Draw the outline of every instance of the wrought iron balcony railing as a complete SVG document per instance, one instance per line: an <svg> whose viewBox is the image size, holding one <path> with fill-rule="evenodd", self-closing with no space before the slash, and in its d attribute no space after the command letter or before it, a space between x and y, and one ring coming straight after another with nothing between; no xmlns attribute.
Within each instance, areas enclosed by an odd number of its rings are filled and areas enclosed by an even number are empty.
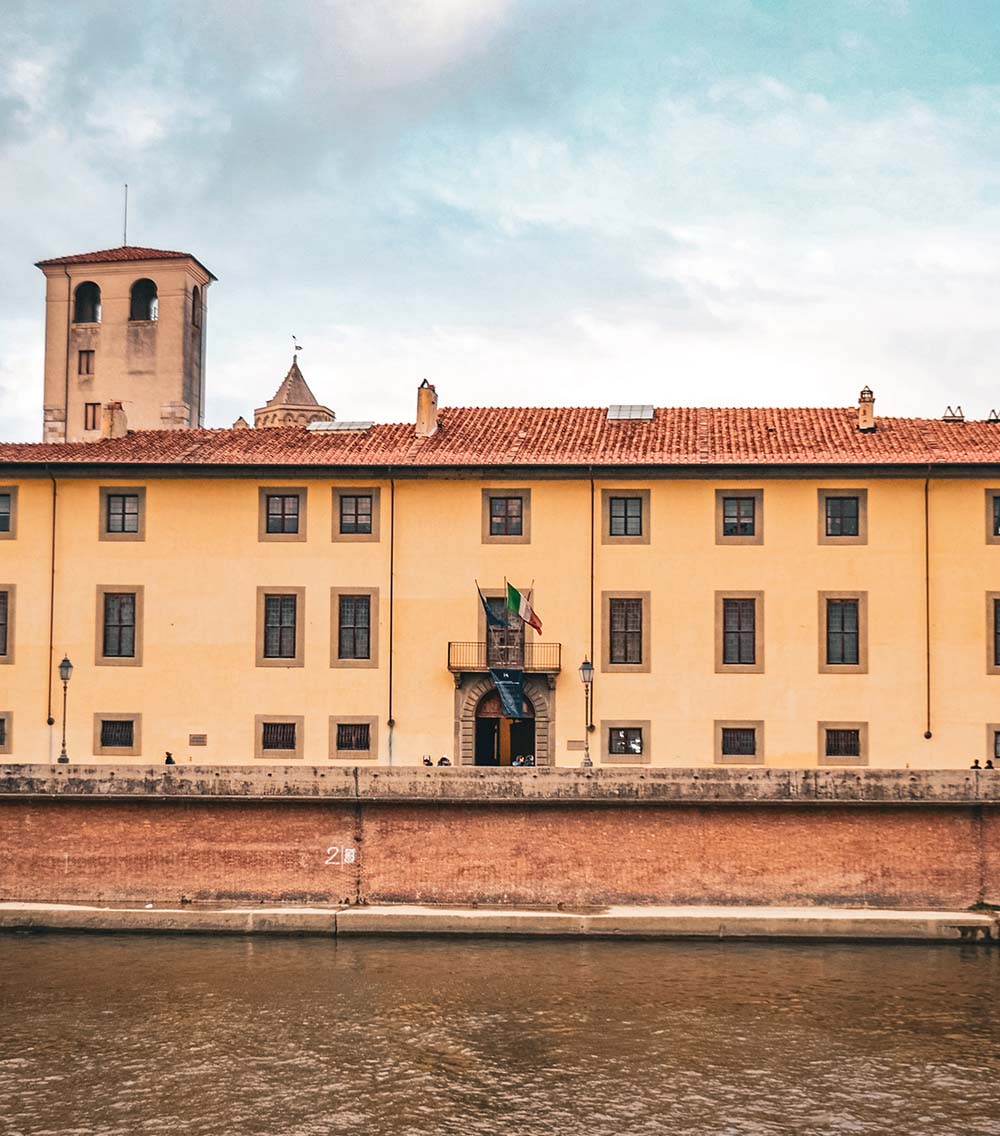
<svg viewBox="0 0 1000 1136"><path fill-rule="evenodd" d="M495 667L509 667L537 673L558 673L561 669L561 643L529 642L516 644L496 644L484 642L448 642L448 668L453 672L483 672Z"/></svg>

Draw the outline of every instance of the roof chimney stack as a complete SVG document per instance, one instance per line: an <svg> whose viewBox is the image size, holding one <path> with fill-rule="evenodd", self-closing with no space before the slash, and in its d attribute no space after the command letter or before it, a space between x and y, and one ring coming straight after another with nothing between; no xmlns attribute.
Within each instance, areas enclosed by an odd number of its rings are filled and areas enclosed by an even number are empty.
<svg viewBox="0 0 1000 1136"><path fill-rule="evenodd" d="M438 427L437 417L438 413L438 396L434 386L424 379L418 389L417 411L415 432L417 437L427 438L433 435Z"/></svg>
<svg viewBox="0 0 1000 1136"><path fill-rule="evenodd" d="M861 391L859 396L858 417L858 431L863 432L874 432L876 428L874 414L875 397L871 389L866 385Z"/></svg>
<svg viewBox="0 0 1000 1136"><path fill-rule="evenodd" d="M104 405L102 409L101 438L104 439L124 437L128 432L126 416L120 401L113 401Z"/></svg>

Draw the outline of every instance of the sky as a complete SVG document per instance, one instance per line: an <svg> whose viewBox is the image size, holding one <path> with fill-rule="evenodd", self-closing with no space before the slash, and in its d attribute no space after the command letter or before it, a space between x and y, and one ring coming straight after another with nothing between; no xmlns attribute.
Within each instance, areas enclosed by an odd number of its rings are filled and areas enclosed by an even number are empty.
<svg viewBox="0 0 1000 1136"><path fill-rule="evenodd" d="M863 384L876 391L876 414L938 416L951 404L981 418L1000 402L1000 7L990 0L342 0L129 3L3 0L0 28L0 437L32 441L41 438L44 280L35 260L120 245L123 183L129 182L129 243L191 252L219 277L208 295L207 424L225 427L269 398L289 367L293 332L304 347L299 363L316 396L342 419L413 420L419 381L435 382L442 405L853 405Z"/></svg>

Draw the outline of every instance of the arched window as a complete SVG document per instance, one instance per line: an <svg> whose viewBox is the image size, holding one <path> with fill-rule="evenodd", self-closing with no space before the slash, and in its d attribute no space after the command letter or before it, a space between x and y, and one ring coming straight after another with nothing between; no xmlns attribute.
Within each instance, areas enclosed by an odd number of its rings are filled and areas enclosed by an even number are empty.
<svg viewBox="0 0 1000 1136"><path fill-rule="evenodd" d="M202 297L201 290L197 285L193 287L192 296L192 326L197 328L201 326L202 318Z"/></svg>
<svg viewBox="0 0 1000 1136"><path fill-rule="evenodd" d="M101 319L101 295L99 286L92 282L87 281L78 285L74 294L74 304L73 323L99 323Z"/></svg>
<svg viewBox="0 0 1000 1136"><path fill-rule="evenodd" d="M148 279L140 279L133 283L130 294L130 320L137 321L157 320L158 308L157 289L155 283Z"/></svg>

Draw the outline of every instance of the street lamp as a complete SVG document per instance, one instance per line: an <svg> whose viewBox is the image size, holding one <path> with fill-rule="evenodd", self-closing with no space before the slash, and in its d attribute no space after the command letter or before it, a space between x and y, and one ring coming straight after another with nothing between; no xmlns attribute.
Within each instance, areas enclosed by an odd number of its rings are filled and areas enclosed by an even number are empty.
<svg viewBox="0 0 1000 1136"><path fill-rule="evenodd" d="M73 671L73 665L65 654L63 659L59 665L59 675L63 685L62 744L58 763L63 764L69 763L66 747L66 721L67 687Z"/></svg>
<svg viewBox="0 0 1000 1136"><path fill-rule="evenodd" d="M589 659L585 658L579 669L579 674L585 690L585 726L584 755L581 767L590 768L594 765L590 756L589 743L589 738L591 727L591 698L594 668Z"/></svg>

